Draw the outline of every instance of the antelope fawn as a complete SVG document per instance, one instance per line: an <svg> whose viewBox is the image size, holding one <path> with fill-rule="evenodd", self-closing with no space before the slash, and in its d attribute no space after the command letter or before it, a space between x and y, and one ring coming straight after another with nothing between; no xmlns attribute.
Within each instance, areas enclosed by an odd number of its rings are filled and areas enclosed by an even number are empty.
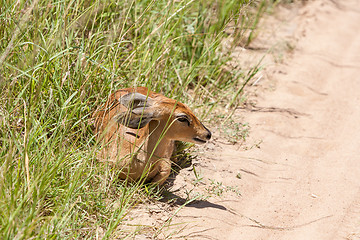
<svg viewBox="0 0 360 240"><path fill-rule="evenodd" d="M163 184L170 174L171 168L171 163L170 159L175 148L175 140L196 143L204 143L211 138L211 132L205 127L185 104L148 90L146 87L131 88L121 89L112 94L102 108L95 113L95 130L102 142L103 146L99 154L100 161L112 162L122 169L120 175L121 179L137 180L141 178L160 184Z"/></svg>

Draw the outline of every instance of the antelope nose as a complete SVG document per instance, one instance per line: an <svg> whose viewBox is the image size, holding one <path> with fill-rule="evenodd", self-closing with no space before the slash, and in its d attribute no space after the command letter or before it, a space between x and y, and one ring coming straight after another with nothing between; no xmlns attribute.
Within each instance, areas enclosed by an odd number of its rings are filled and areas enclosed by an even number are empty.
<svg viewBox="0 0 360 240"><path fill-rule="evenodd" d="M209 140L210 140L212 135L210 131L209 130L207 136L206 134L206 139Z"/></svg>

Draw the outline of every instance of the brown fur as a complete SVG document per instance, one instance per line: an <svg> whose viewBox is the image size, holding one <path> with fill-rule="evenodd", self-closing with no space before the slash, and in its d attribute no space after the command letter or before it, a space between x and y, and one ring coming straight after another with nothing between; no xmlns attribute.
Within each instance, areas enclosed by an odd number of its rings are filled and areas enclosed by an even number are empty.
<svg viewBox="0 0 360 240"><path fill-rule="evenodd" d="M142 178L161 184L166 180L170 173L171 169L171 163L170 158L174 150L174 141L178 140L197 143L202 143L211 138L211 132L201 123L187 106L177 101L151 91L144 87L132 88L121 89L112 94L102 108L94 114L95 122L96 132L103 145L99 155L99 160L113 163L122 169L120 176L121 180L128 177L132 180L136 180ZM147 101L146 106L142 112L142 119L151 115L151 120L142 128L129 127L125 122L119 121L119 116L125 116L124 113L136 112L126 106L120 103L119 99L125 99L133 93L138 93L146 96ZM127 115L130 120L138 120L140 115L131 113ZM189 126L186 121L182 122L176 119L185 114L190 122Z"/></svg>

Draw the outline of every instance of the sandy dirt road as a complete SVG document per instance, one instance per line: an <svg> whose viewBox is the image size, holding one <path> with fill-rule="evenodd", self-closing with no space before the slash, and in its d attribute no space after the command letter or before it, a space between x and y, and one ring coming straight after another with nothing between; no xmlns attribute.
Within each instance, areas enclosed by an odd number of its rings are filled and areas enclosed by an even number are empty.
<svg viewBox="0 0 360 240"><path fill-rule="evenodd" d="M238 197L224 195L220 198L196 202L182 209L172 223L185 223L184 229L174 234L174 238L189 239L277 239L291 240L298 239L360 239L360 0L345 0L339 1L319 0L309 2L294 19L298 41L291 57L276 67L275 73L271 74L270 80L277 83L274 91L265 91L258 96L256 106L250 109L238 109L235 116L244 117L251 127L249 141L261 140L260 148L255 147L246 151L235 145L227 145L219 143L215 150L204 153L207 160L199 164L198 171L206 178L212 178L227 186L237 186L242 195ZM237 173L241 173L241 179L236 178ZM180 174L175 181L182 181Z"/></svg>

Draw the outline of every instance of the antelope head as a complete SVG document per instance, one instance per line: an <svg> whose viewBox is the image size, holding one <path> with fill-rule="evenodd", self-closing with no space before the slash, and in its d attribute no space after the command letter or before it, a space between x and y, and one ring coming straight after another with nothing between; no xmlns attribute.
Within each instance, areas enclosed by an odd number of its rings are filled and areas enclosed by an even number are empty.
<svg viewBox="0 0 360 240"><path fill-rule="evenodd" d="M160 129L163 133L162 137L171 140L176 140L200 144L205 143L211 138L211 133L199 120L186 105L175 100L167 98L159 94L150 97L146 95L137 92L134 92L123 95L117 100L129 110L127 111L119 113L116 117L118 122L132 129L138 129L142 128L148 124L153 125Z"/></svg>

